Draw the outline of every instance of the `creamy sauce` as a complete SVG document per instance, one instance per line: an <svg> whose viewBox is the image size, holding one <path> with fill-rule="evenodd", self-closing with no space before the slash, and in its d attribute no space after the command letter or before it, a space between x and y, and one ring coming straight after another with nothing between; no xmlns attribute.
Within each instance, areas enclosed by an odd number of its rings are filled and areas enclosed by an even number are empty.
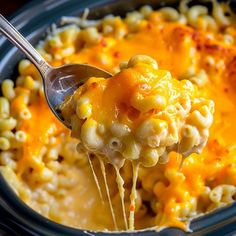
<svg viewBox="0 0 236 236"><path fill-rule="evenodd" d="M90 169L88 168L81 170L76 167L70 167L69 171L75 182L75 186L67 191L65 197L64 195L60 196L58 193L56 198L52 198L47 204L47 199L37 200L37 202L34 198L35 194L28 196L27 202L32 208L36 209L39 213L48 217L52 220L65 225L69 225L73 227L84 229L89 229L106 230L110 230L114 229L113 223L110 216L109 205L106 201L103 205L102 203L92 176ZM54 209L54 212L50 213L50 209Z"/></svg>

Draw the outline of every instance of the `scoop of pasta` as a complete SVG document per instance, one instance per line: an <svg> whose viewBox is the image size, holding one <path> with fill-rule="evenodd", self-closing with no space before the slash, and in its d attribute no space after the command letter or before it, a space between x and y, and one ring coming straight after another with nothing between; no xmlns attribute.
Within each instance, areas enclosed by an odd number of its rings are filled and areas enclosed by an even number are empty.
<svg viewBox="0 0 236 236"><path fill-rule="evenodd" d="M158 69L157 61L148 56L142 55L138 55L131 58L128 63L123 63L121 71L109 79L99 78L91 78L63 103L61 107L62 114L66 122L72 126L72 135L80 140L83 147L88 151L106 158L108 162L121 165L124 160L136 160L144 166L148 167L156 165L158 161L162 163L168 161L168 152L175 151L185 156L195 152L201 152L207 141L209 134L209 129L213 120L214 105L213 101L200 97L197 87L187 80L180 81L172 77L170 72Z"/></svg>

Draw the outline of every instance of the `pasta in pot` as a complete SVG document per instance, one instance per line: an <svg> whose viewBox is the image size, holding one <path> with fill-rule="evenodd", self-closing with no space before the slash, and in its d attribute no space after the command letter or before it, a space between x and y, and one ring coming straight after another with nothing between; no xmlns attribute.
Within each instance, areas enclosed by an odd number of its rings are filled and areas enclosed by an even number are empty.
<svg viewBox="0 0 236 236"><path fill-rule="evenodd" d="M178 9L167 7L155 11L149 6L143 6L139 11L129 12L125 18L111 15L96 21L86 20L87 9L82 17L63 17L62 22L71 24L60 28L53 27L47 38L38 45L38 50L50 64L56 66L68 63L88 63L102 68L114 74L125 74L131 70L142 70L134 73L141 74L150 71L166 76L163 81L171 81L179 85L185 86L184 91L190 99L180 100L182 96L174 102L169 103L164 96L150 95L136 93L130 100L133 108L126 118L109 124L91 118L94 112L94 105L88 97L80 100L75 109L68 111L73 129L72 133L59 123L48 108L44 96L41 78L35 67L27 60L22 60L18 65L19 74L15 84L10 80L5 80L2 84L2 97L0 97L0 170L19 197L31 207L44 216L59 223L83 229L102 230L126 230L131 225L130 229L143 229L147 227L162 227L173 226L187 229L188 221L194 217L235 201L236 172L235 168L236 156L235 142L236 136L234 120L236 115L235 98L235 59L236 55L235 42L235 17L227 3L212 2L212 8L190 4L186 0L182 0ZM86 155L76 139L69 136L78 137L81 127L90 129L89 133L83 132L83 136L92 147L101 148L105 136L107 148L110 152L123 153L127 160L138 158L144 164L138 166L127 161L115 169L101 159L97 159L92 155ZM135 127L130 126L129 120L135 121L137 114L151 113L152 110L165 109L167 115L158 118L161 122L147 116ZM167 122L173 136L159 140L154 136L149 136L152 129L165 128ZM187 113L187 118L180 121L177 126L169 121L174 113ZM163 154L166 149L155 146L158 142L164 144L175 151ZM89 82L99 84L105 83L103 79L93 78ZM138 54L149 55L141 60L133 56ZM146 91L150 88L144 84L139 89ZM213 106L212 99L215 105L214 118L212 122ZM123 140L129 145L123 150ZM185 154L184 162L178 153ZM123 94L127 88L127 84L121 89ZM125 219L130 211L129 222ZM106 180L107 190L102 180ZM144 143L147 148L141 150ZM201 154L196 152L204 148ZM119 183L119 190L114 182ZM98 100L102 97L98 96L94 100ZM113 213L108 209L113 207ZM167 110L165 102L169 105ZM133 130L137 131L131 136ZM100 185L97 190L96 183Z"/></svg>

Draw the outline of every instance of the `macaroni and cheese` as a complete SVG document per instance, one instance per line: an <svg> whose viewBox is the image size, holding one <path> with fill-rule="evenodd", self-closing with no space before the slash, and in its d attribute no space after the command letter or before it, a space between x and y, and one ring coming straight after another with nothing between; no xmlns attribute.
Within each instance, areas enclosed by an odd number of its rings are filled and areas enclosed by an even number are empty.
<svg viewBox="0 0 236 236"><path fill-rule="evenodd" d="M91 78L61 105L62 115L67 123L72 127L72 135L76 138L80 139L83 146L89 151L98 155L103 155L109 162L118 166L123 165L123 160L132 160L137 161L146 167L156 166L157 162L166 163L169 152L175 151L187 156L193 152L201 152L207 141L209 134L209 129L212 123L214 106L213 102L198 96L197 87L192 84L189 80L177 80L171 77L170 72L158 69L157 62L150 57L142 55L137 55L130 59L126 67L121 70L122 71L109 79L99 78Z"/></svg>
<svg viewBox="0 0 236 236"><path fill-rule="evenodd" d="M213 123L210 128L208 141L202 153L185 153L185 160L176 152L170 152L166 163L156 163L158 158L147 158L138 169L128 161L117 171L109 163L101 162L91 154L88 156L77 146L78 140L70 137L71 133L54 116L48 107L44 97L41 78L35 67L27 60L22 60L18 66L19 74L15 83L11 80L3 81L0 102L0 170L20 198L27 204L45 217L62 224L83 229L102 230L128 230L126 216L130 210L134 213L130 219L135 216L135 222L128 222L136 229L143 229L149 227L165 227L172 226L188 229L188 220L235 201L236 185L236 130L234 121L236 116L236 85L236 38L235 17L226 3L211 2L211 7L191 4L183 0L177 9L168 6L155 11L149 6L144 6L139 10L127 13L126 18L110 15L101 20L93 21L75 17L63 17L62 22L70 24L61 28L54 27L46 39L38 44L38 50L52 66L57 66L67 63L87 63L97 66L115 74L121 70L120 74L127 75L130 70L140 70L166 74L165 80L171 75L164 71L169 71L175 80L176 85L186 85L184 96L192 96L192 111L188 110L189 118L184 134L194 133L194 145L204 144L208 133L202 130L212 123L213 103L208 101L213 100L215 107ZM94 105L88 97L82 99L77 106L75 119L90 116L88 125L102 124L99 128L100 132L104 132L103 122L93 117ZM135 109L129 113L134 120L137 114L142 114L154 108L152 99L141 92L140 96L133 91L132 103ZM111 145L117 144L118 135L113 143L111 134L127 132L131 129L127 115L120 123L110 124L111 133L106 142L111 141ZM130 62L127 69L126 61L136 55L148 55L154 59L152 66L156 67L155 60L163 71ZM138 129L141 134L130 142L147 143L148 138L146 126L150 127L150 120ZM188 144L179 146L183 154L193 144L188 140L182 139ZM89 81L98 84L109 83L97 78ZM132 159L132 150L127 150L123 156ZM126 84L120 92L125 93L129 91ZM119 127L126 119L128 127ZM196 95L188 94L189 90L198 91ZM102 113L103 108L96 114L110 118ZM130 194L136 198L130 205ZM153 97L154 101L161 102L162 98ZM134 192L133 175L137 183ZM92 145L99 136L95 134ZM171 107L182 110L183 106ZM115 182L119 183L122 188L118 188ZM98 95L93 101L101 99ZM143 117L145 121L152 117ZM199 123L195 127L193 120ZM147 89L145 84L140 89ZM194 118L203 117L200 121ZM203 98L200 102L195 98ZM142 159L141 154L136 156ZM174 86L174 91L179 89ZM120 196L124 197L122 202ZM199 138L195 133L200 134ZM84 138L88 138L85 133Z"/></svg>

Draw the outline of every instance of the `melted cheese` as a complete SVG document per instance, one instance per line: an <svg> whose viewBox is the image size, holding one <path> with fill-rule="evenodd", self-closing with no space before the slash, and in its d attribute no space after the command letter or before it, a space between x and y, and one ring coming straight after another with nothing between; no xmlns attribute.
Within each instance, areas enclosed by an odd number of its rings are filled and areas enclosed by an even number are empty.
<svg viewBox="0 0 236 236"><path fill-rule="evenodd" d="M104 182L106 192L108 200L111 213L111 214L113 221L115 230L118 230L116 217L114 211L114 210L111 199L109 188L107 182L106 171L104 161L102 158L98 157L100 164L102 174Z"/></svg>
<svg viewBox="0 0 236 236"><path fill-rule="evenodd" d="M132 181L132 185L130 197L130 204L129 225L129 230L134 230L135 228L134 216L135 210L135 202L137 198L137 192L136 188L138 176L139 164L138 162L132 162L133 174Z"/></svg>
<svg viewBox="0 0 236 236"><path fill-rule="evenodd" d="M126 214L124 198L125 191L124 186L124 181L120 173L120 171L117 166L114 165L114 166L116 173L116 181L118 188L119 194L121 201L122 210L123 216L124 221L125 229L128 230L128 226Z"/></svg>
<svg viewBox="0 0 236 236"><path fill-rule="evenodd" d="M40 99L28 107L31 114L31 118L26 120L22 121L19 128L27 133L27 140L23 147L22 155L18 163L18 174L20 175L26 170L28 166L30 166L39 173L43 169L45 165L40 155L40 153L43 147L48 141L50 136L56 136L62 132L66 130L63 126L52 113L44 99L38 98ZM12 109L14 109L14 106L20 108L22 103L21 100L17 98L16 101L13 101Z"/></svg>

